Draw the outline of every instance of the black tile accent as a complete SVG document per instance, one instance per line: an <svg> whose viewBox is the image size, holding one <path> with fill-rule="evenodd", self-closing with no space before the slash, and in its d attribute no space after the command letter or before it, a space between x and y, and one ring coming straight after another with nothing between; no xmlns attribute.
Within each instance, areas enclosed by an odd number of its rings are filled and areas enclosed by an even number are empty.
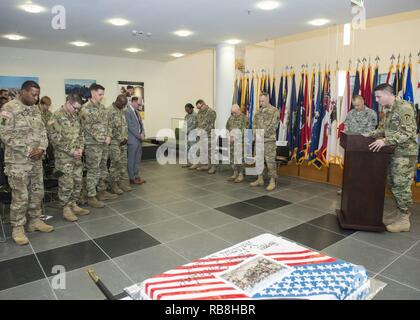
<svg viewBox="0 0 420 320"><path fill-rule="evenodd" d="M285 237L293 241L303 245L314 249L319 251L324 249L345 238L344 236L328 231L319 228L306 223L287 230L283 232L279 233L280 236Z"/></svg>
<svg viewBox="0 0 420 320"><path fill-rule="evenodd" d="M27 283L39 280L45 277L39 264L34 254L25 256L0 262L0 291Z"/></svg>
<svg viewBox="0 0 420 320"><path fill-rule="evenodd" d="M332 214L328 214L323 216L322 216L308 222L309 224L321 227L323 228L345 236L347 236L351 235L357 231L353 230L346 230L341 228L338 222L338 219L336 215Z"/></svg>
<svg viewBox="0 0 420 320"><path fill-rule="evenodd" d="M130 230L110 235L95 239L93 240L112 258L113 258L131 253L137 251L158 245L160 244L160 242L145 232L138 228Z"/></svg>
<svg viewBox="0 0 420 320"><path fill-rule="evenodd" d="M215 209L217 210L232 216L236 218L241 219L247 218L266 211L268 210L255 206L254 206L244 202L239 202L232 204L228 205L217 208Z"/></svg>
<svg viewBox="0 0 420 320"><path fill-rule="evenodd" d="M263 196L251 199L245 201L246 203L254 205L268 210L272 210L281 207L291 204L290 202L280 199L268 196Z"/></svg>
<svg viewBox="0 0 420 320"><path fill-rule="evenodd" d="M96 245L93 241L87 241L42 252L37 254L47 276L52 276L52 268L57 265L61 265L65 267L66 272L108 260L108 258Z"/></svg>

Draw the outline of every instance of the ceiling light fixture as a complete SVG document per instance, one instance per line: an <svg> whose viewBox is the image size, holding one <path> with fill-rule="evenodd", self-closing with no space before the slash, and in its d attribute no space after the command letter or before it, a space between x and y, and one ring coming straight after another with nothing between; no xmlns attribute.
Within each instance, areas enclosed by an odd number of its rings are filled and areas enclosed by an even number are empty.
<svg viewBox="0 0 420 320"><path fill-rule="evenodd" d="M172 53L171 56L177 58L183 57L185 54L177 52L178 53Z"/></svg>
<svg viewBox="0 0 420 320"><path fill-rule="evenodd" d="M125 50L131 53L137 53L143 51L142 49L136 48L129 48L125 49Z"/></svg>
<svg viewBox="0 0 420 320"><path fill-rule="evenodd" d="M323 26L331 22L329 21L331 20L325 19L314 19L316 20L309 21L309 25L310 24L314 26Z"/></svg>
<svg viewBox="0 0 420 320"><path fill-rule="evenodd" d="M30 2L29 2L25 4L20 6L21 9L27 12L32 13L38 13L42 12L46 10L44 7L34 4L33 4Z"/></svg>
<svg viewBox="0 0 420 320"><path fill-rule="evenodd" d="M173 33L176 35L182 37L187 37L193 34L193 32L189 30L178 30Z"/></svg>
<svg viewBox="0 0 420 320"><path fill-rule="evenodd" d="M116 26L124 26L130 23L128 20L120 18L112 18L114 19L109 19L108 22L113 25Z"/></svg>
<svg viewBox="0 0 420 320"><path fill-rule="evenodd" d="M6 38L10 40L16 41L26 39L26 37L16 34L7 34L9 35L5 35L2 37Z"/></svg>
<svg viewBox="0 0 420 320"><path fill-rule="evenodd" d="M277 1L261 1L256 4L257 8L261 9L262 10L273 10L279 7L280 5L281 4Z"/></svg>
<svg viewBox="0 0 420 320"><path fill-rule="evenodd" d="M75 42L71 42L72 45L79 47L84 47L89 45L90 44L82 41L77 41Z"/></svg>
<svg viewBox="0 0 420 320"><path fill-rule="evenodd" d="M236 45L242 42L242 40L236 39L230 39L225 42L232 45Z"/></svg>

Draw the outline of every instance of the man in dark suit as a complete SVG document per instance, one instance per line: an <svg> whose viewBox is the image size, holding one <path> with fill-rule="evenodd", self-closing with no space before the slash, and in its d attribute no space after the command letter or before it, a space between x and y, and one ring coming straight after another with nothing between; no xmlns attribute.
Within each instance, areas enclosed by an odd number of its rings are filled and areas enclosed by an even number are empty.
<svg viewBox="0 0 420 320"><path fill-rule="evenodd" d="M138 111L140 107L140 99L137 97L132 97L131 103L128 107L126 113L126 117L128 128L128 170L130 182L132 184L142 184L147 182L139 177L140 164L142 155L142 143L145 138L145 132L141 117L139 115Z"/></svg>

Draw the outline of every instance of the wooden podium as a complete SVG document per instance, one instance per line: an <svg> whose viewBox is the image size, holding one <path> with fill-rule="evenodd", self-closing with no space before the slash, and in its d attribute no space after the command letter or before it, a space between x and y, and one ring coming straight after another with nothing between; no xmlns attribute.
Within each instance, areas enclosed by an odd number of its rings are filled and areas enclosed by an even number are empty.
<svg viewBox="0 0 420 320"><path fill-rule="evenodd" d="M387 171L389 160L395 148L387 146L382 148L379 152L373 152L369 150L369 145L376 140L359 135L343 134L340 144L345 150L345 158L343 174L342 196L341 203L341 210L337 210L337 214L340 226L344 229L348 229L380 232L385 231L385 227L382 221L383 215Z"/></svg>

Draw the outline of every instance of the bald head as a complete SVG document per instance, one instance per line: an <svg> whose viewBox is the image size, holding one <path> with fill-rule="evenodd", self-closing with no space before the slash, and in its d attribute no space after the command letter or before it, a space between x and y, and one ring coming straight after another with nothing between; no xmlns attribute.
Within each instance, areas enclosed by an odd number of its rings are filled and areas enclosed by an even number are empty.
<svg viewBox="0 0 420 320"><path fill-rule="evenodd" d="M120 94L117 98L114 104L115 104L116 107L120 109L124 108L127 105L128 101L126 95L122 94Z"/></svg>
<svg viewBox="0 0 420 320"><path fill-rule="evenodd" d="M241 110L239 105L235 104L231 107L231 114L236 117L240 116L241 114Z"/></svg>

